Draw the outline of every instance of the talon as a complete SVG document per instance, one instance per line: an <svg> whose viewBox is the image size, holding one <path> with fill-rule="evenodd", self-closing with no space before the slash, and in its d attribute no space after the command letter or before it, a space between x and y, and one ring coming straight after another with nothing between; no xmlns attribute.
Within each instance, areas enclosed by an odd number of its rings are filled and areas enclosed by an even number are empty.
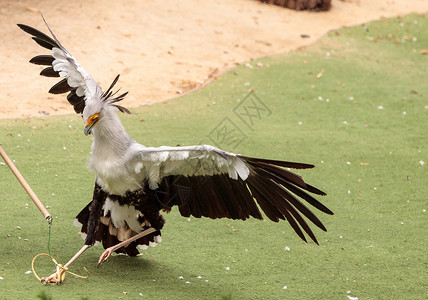
<svg viewBox="0 0 428 300"><path fill-rule="evenodd" d="M55 273L53 274L48 277L42 277L41 279L41 283L45 284L54 285L59 285L61 282L58 281L57 277L57 273Z"/></svg>
<svg viewBox="0 0 428 300"><path fill-rule="evenodd" d="M112 254L112 250L109 248L110 249L106 249L102 254L99 259L97 267L99 267L103 262L108 260L108 259L111 255Z"/></svg>

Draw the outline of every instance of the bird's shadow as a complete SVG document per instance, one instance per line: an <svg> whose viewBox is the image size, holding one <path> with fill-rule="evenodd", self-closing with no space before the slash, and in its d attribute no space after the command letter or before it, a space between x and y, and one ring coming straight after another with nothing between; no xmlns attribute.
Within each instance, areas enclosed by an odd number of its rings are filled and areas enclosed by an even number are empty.
<svg viewBox="0 0 428 300"><path fill-rule="evenodd" d="M175 264L172 266L163 262L160 257L154 257L148 252L141 255L136 257L131 257L123 255L116 255L112 256L98 268L95 266L98 258L96 254L89 255L80 263L85 264L91 274L89 279L93 284L109 282L113 286L122 286L124 282L130 282L137 287L144 287L145 290L150 289L154 290L163 289L167 286L171 287L178 292L182 290L193 295L203 295L208 284L212 290L219 288L214 282L207 283L201 279L197 279L197 275L188 270L183 266ZM190 280L193 284L185 284Z"/></svg>

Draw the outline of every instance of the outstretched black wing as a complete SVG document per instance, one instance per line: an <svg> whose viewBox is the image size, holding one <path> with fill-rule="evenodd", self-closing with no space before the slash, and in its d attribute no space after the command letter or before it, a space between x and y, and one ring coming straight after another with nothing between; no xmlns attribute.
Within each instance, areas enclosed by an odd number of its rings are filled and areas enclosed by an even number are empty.
<svg viewBox="0 0 428 300"><path fill-rule="evenodd" d="M315 167L309 164L252 158L231 153L206 145L199 146L177 147L141 148L137 151L135 164L141 163L140 167L150 188L155 191L155 199L167 210L176 205L183 216L218 218L246 219L251 216L258 219L262 219L261 209L270 220L277 222L281 219L288 221L299 237L306 241L303 231L307 233L314 242L318 243L314 234L304 218L305 217L322 230L326 231L325 227L318 218L299 198L327 214L334 213L309 194L326 195L322 191L308 184L298 175L287 170L287 168L303 169Z"/></svg>

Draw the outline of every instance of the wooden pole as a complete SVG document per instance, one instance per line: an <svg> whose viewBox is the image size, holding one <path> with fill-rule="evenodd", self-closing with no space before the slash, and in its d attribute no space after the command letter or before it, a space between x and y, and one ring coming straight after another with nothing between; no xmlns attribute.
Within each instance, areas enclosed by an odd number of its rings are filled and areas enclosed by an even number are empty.
<svg viewBox="0 0 428 300"><path fill-rule="evenodd" d="M0 154L6 163L18 180L30 197L43 215L48 222L51 223L52 219L52 217L34 192L21 174L12 161L8 156L0 144Z"/></svg>

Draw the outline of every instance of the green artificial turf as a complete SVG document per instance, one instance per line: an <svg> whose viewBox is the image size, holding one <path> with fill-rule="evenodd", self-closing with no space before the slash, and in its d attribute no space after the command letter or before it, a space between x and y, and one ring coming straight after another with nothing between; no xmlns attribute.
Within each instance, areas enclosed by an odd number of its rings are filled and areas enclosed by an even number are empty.
<svg viewBox="0 0 428 300"><path fill-rule="evenodd" d="M335 212L334 217L317 213L328 229L326 233L314 228L320 244L302 242L286 222L214 220L181 217L175 209L167 216L162 243L136 258L115 256L97 270L96 263L102 251L101 247L93 247L71 266L71 271L84 275L83 265L92 273L87 280L68 275L62 287L44 287L28 272L35 254L48 251L48 228L46 222L6 166L0 164L0 299L343 299L350 296L362 299L425 299L428 287L427 228L427 162L428 55L421 54L421 50L428 49L428 15L411 15L333 31L308 48L248 62L226 73L206 88L181 98L160 104L132 109L133 115L121 117L128 131L137 141L149 146L207 143L250 156L314 163L316 169L298 171L307 181L329 194L320 200ZM77 214L91 199L94 177L85 167L90 150L90 138L84 136L81 118L72 115L32 119L0 120L0 142L54 218L51 236L51 253L59 262L64 263L84 244L71 223ZM36 263L37 271L45 277L54 270L49 259L40 258Z"/></svg>

